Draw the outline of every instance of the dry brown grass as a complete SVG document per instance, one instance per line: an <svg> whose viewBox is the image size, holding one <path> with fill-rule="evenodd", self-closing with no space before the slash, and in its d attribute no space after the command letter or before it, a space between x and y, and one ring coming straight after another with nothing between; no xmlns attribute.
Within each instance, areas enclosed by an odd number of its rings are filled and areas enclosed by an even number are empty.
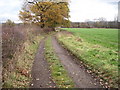
<svg viewBox="0 0 120 90"><path fill-rule="evenodd" d="M16 66L17 61L18 63L18 59L17 59L20 53L21 55L24 49L24 43L29 40L30 41L34 42L32 41L33 37L38 35L42 32L39 26L31 25L26 25L20 24L22 25L16 25L12 26L6 25L2 25L2 53L3 69L3 74L2 72L3 78L3 82L5 82L5 78L9 78L9 73L11 73L15 71L16 71L17 67Z"/></svg>

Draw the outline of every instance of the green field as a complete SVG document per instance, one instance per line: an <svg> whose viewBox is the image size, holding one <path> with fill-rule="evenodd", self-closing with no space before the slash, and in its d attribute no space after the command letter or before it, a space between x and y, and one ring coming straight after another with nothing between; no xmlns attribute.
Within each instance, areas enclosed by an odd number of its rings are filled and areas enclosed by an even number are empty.
<svg viewBox="0 0 120 90"><path fill-rule="evenodd" d="M99 44L105 47L113 49L118 50L118 29L102 29L90 28L92 29L80 28L81 29L77 28L65 28L63 29L74 33L74 35L78 36L82 38L88 42L91 43L95 44Z"/></svg>
<svg viewBox="0 0 120 90"><path fill-rule="evenodd" d="M113 87L117 87L118 79L118 30L116 29L87 29L79 28L81 29L75 28L63 28L65 31L58 34L57 37L60 43L64 45L64 47L71 51L71 52L81 60L83 61L86 66L87 66L89 70L91 70L99 76L102 80L108 84L108 86ZM73 33L68 33L71 32Z"/></svg>

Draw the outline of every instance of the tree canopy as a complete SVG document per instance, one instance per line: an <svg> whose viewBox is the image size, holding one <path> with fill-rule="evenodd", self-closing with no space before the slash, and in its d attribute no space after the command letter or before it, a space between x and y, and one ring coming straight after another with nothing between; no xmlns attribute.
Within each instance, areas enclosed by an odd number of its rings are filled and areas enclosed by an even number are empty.
<svg viewBox="0 0 120 90"><path fill-rule="evenodd" d="M26 1L27 2L26 6L25 4L19 14L20 19L25 23L34 23L41 26L41 28L48 27L52 27L50 28L62 26L63 25L68 26L69 24L69 11L68 2L49 2L51 1L47 2L42 2L34 0L35 1L30 2Z"/></svg>

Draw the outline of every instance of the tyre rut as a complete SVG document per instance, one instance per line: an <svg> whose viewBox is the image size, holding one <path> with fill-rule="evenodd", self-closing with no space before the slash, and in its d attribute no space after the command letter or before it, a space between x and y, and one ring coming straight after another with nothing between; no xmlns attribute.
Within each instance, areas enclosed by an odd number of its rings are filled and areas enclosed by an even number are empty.
<svg viewBox="0 0 120 90"><path fill-rule="evenodd" d="M50 74L49 66L46 59L45 58L44 54L45 48L44 50L45 43L45 39L43 39L40 43L39 47L34 60L32 70L32 82L30 87L33 88L52 88L56 86L54 82L53 82L51 77Z"/></svg>
<svg viewBox="0 0 120 90"><path fill-rule="evenodd" d="M75 84L75 87L80 88L102 88L100 84L96 81L95 81L93 77L92 79L92 76L86 72L82 67L81 69L81 65L76 62L77 61L79 60L74 60L75 58L68 53L67 50L64 49L57 41L55 37L52 37L52 44L55 52L59 58L64 67L68 73L68 74L73 80Z"/></svg>

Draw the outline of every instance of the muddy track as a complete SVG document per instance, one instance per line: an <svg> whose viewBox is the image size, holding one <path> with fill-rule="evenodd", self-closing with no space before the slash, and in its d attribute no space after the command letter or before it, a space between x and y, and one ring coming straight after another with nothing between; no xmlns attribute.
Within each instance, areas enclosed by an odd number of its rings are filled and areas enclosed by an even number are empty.
<svg viewBox="0 0 120 90"><path fill-rule="evenodd" d="M45 51L44 47L45 43L45 39L43 39L40 43L38 50L35 57L32 69L32 82L30 87L33 88L51 88L55 87L55 83L53 82L51 77L50 74L49 66L46 59L45 60L44 53L44 49Z"/></svg>
<svg viewBox="0 0 120 90"><path fill-rule="evenodd" d="M80 61L75 59L77 58L75 58L72 56L71 56L69 52L66 51L68 50L66 50L59 44L55 38L56 37L52 37L52 44L55 52L59 58L64 67L68 73L68 75L72 78L74 83L75 83L75 87L80 88L102 88L100 84L92 78L92 76L86 72L86 70L82 67L81 66L83 65L77 64L79 63L75 61Z"/></svg>

